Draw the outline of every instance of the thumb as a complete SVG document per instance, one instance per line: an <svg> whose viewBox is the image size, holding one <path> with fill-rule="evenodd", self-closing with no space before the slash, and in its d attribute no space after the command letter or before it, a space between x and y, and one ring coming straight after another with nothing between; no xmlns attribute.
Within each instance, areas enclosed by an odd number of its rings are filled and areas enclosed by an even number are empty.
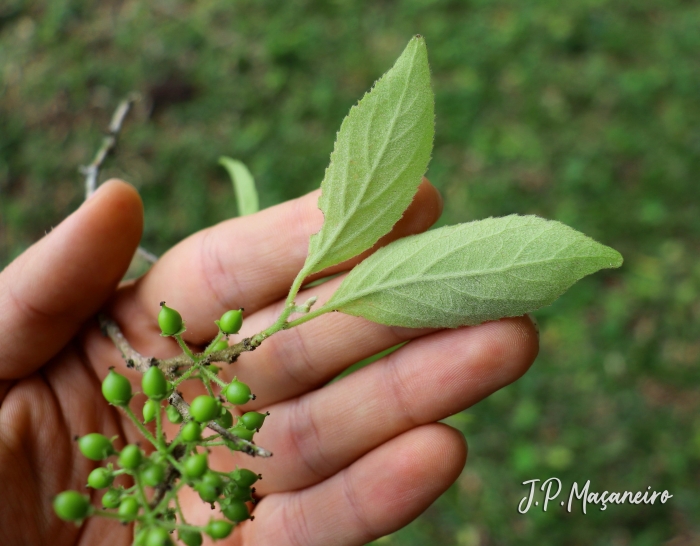
<svg viewBox="0 0 700 546"><path fill-rule="evenodd" d="M33 372L61 350L76 333L86 319L96 312L112 294L127 268L140 240L143 223L143 209L139 195L133 187L115 179L104 184L77 210L46 236L23 253L0 274L0 379L15 379Z"/></svg>

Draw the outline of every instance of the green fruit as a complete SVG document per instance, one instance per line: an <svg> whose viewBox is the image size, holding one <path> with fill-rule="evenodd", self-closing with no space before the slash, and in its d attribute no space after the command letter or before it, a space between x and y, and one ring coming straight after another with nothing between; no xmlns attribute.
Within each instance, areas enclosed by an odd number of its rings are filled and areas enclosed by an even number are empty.
<svg viewBox="0 0 700 546"><path fill-rule="evenodd" d="M61 493L54 498L53 503L54 510L58 517L66 521L79 521L84 519L88 514L90 510L90 504L89 497L76 491L69 490Z"/></svg>
<svg viewBox="0 0 700 546"><path fill-rule="evenodd" d="M121 491L116 489L110 489L103 495L102 500L102 505L106 508L116 508L119 506L121 499Z"/></svg>
<svg viewBox="0 0 700 546"><path fill-rule="evenodd" d="M89 474L87 482L89 486L95 489L101 489L109 487L112 483L114 479L114 474L105 468L96 468Z"/></svg>
<svg viewBox="0 0 700 546"><path fill-rule="evenodd" d="M184 463L184 472L186 477L190 479L194 479L202 477L208 468L207 454L196 454L188 457Z"/></svg>
<svg viewBox="0 0 700 546"><path fill-rule="evenodd" d="M238 423L241 424L250 430L259 430L262 426L267 415L255 411L251 411L244 414L239 418Z"/></svg>
<svg viewBox="0 0 700 546"><path fill-rule="evenodd" d="M174 424L178 424L183 421L183 417L179 412L174 406L171 405L166 408L166 415L169 421Z"/></svg>
<svg viewBox="0 0 700 546"><path fill-rule="evenodd" d="M250 387L245 384L235 379L225 388L224 395L231 404L238 405L242 405L248 402L252 398Z"/></svg>
<svg viewBox="0 0 700 546"><path fill-rule="evenodd" d="M119 506L118 513L120 517L123 521L130 521L136 518L139 510L139 504L136 498L129 496L122 499Z"/></svg>
<svg viewBox="0 0 700 546"><path fill-rule="evenodd" d="M202 433L201 425L195 421L188 421L183 427L180 433L182 440L186 442L195 442L201 439L201 431Z"/></svg>
<svg viewBox="0 0 700 546"><path fill-rule="evenodd" d="M241 522L245 520L249 519L250 515L247 505L243 501L239 500L233 500L221 509L224 516L232 521L237 522Z"/></svg>
<svg viewBox="0 0 700 546"><path fill-rule="evenodd" d="M142 471L141 476L143 481L147 486L155 487L161 484L165 479L165 468L161 464L157 464L151 463Z"/></svg>
<svg viewBox="0 0 700 546"><path fill-rule="evenodd" d="M143 528L137 533L134 539L134 546L147 546L146 542L150 531L151 530L147 528Z"/></svg>
<svg viewBox="0 0 700 546"><path fill-rule="evenodd" d="M138 468L143 460L143 455L139 447L133 444L129 444L121 452L118 459L120 467L131 470Z"/></svg>
<svg viewBox="0 0 700 546"><path fill-rule="evenodd" d="M248 501L252 500L252 493L250 487L241 487L235 484L226 489L226 497L231 500Z"/></svg>
<svg viewBox="0 0 700 546"><path fill-rule="evenodd" d="M180 333L183 328L183 323L181 315L175 310L166 306L165 302L161 302L161 309L158 316L158 322L163 336L171 336Z"/></svg>
<svg viewBox="0 0 700 546"><path fill-rule="evenodd" d="M211 347L211 352L217 352L225 349L228 348L228 343L226 339L222 338L215 344Z"/></svg>
<svg viewBox="0 0 700 546"><path fill-rule="evenodd" d="M230 523L223 520L210 520L205 529L205 533L214 539L220 539L228 537L231 533L233 529L233 525Z"/></svg>
<svg viewBox="0 0 700 546"><path fill-rule="evenodd" d="M246 428L240 425L238 425L230 429L230 432L234 435L240 438L248 441L252 441L255 431Z"/></svg>
<svg viewBox="0 0 700 546"><path fill-rule="evenodd" d="M115 453L115 451L111 441L103 435L98 433L91 433L81 437L78 441L79 450L86 458L97 461L104 459Z"/></svg>
<svg viewBox="0 0 700 546"><path fill-rule="evenodd" d="M231 427L233 423L233 417L229 410L224 409L224 411L221 415L216 421L218 424L227 429Z"/></svg>
<svg viewBox="0 0 700 546"><path fill-rule="evenodd" d="M231 474L232 479L241 487L250 487L262 477L258 474L256 474L250 470L245 468L235 469Z"/></svg>
<svg viewBox="0 0 700 546"><path fill-rule="evenodd" d="M224 313L217 323L222 332L226 334L237 334L242 326L243 318L241 309L237 310L230 310Z"/></svg>
<svg viewBox="0 0 700 546"><path fill-rule="evenodd" d="M146 541L145 546L168 546L173 544L169 532L165 529L161 527L153 527L148 533Z"/></svg>
<svg viewBox="0 0 700 546"><path fill-rule="evenodd" d="M201 533L191 530L182 530L182 529L178 531L178 538L187 546L201 546L202 542L202 538Z"/></svg>
<svg viewBox="0 0 700 546"><path fill-rule="evenodd" d="M148 400L144 403L143 412L142 410L144 423L147 423L153 421L160 410L160 404L154 400Z"/></svg>
<svg viewBox="0 0 700 546"><path fill-rule="evenodd" d="M220 475L212 471L207 471L202 478L202 482L206 483L220 490L223 488L224 482Z"/></svg>
<svg viewBox="0 0 700 546"><path fill-rule="evenodd" d="M206 395L200 395L193 400L190 407L190 414L197 422L207 422L217 418L220 414L220 403L213 397Z"/></svg>
<svg viewBox="0 0 700 546"><path fill-rule="evenodd" d="M205 482L200 482L193 487L198 492L200 497L203 501L211 503L215 502L218 498L220 494L220 490L212 485Z"/></svg>
<svg viewBox="0 0 700 546"><path fill-rule="evenodd" d="M126 406L132 398L132 389L129 380L125 377L111 370L110 371L102 383L102 392L105 399L110 403L116 406Z"/></svg>
<svg viewBox="0 0 700 546"><path fill-rule="evenodd" d="M170 386L163 372L156 366L151 366L142 377L142 390L151 400L160 401L166 398L170 391Z"/></svg>

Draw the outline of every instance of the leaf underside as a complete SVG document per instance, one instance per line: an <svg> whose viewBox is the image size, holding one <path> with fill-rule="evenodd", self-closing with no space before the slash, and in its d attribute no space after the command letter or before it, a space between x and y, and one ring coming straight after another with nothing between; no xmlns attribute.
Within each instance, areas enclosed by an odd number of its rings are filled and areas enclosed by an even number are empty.
<svg viewBox="0 0 700 546"><path fill-rule="evenodd" d="M394 65L352 109L342 123L321 188L322 192L318 205L326 218L320 232L311 236L304 272L308 275L345 261L372 247L399 220L410 203L427 168L431 153L434 129L434 103L425 43L423 37L414 37Z"/></svg>
<svg viewBox="0 0 700 546"><path fill-rule="evenodd" d="M512 215L445 227L399 240L381 249L353 269L325 307L388 325L411 327L455 327L524 314L550 304L578 280L601 269L619 267L622 263L622 256L613 249L603 245L563 224L533 216Z"/></svg>

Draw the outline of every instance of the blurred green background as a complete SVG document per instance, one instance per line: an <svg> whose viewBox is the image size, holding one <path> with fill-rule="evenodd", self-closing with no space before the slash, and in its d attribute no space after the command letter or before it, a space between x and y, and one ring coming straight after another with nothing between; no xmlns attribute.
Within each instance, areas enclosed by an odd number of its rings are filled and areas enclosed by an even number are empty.
<svg viewBox="0 0 700 546"><path fill-rule="evenodd" d="M427 36L436 98L436 142L428 177L442 190L447 205L441 224L518 212L560 220L619 250L626 259L623 269L600 273L579 283L554 305L539 312L542 351L533 369L520 381L447 422L463 430L470 444L470 460L458 482L415 523L376 544L465 546L527 544L682 546L700 543L700 261L696 260L700 249L700 3L680 0L431 0L336 1L114 0L1 0L0 11L0 265L4 265L81 203L84 181L76 168L90 161L117 102L133 89L145 96L127 121L117 157L109 161L102 177L121 176L138 186L147 208L144 246L158 254L193 231L235 215L235 200L226 174L215 162L223 154L242 159L257 178L263 207L294 197L319 186L341 120L351 106L392 63L415 32ZM565 485L590 479L592 490L668 490L675 496L664 505L624 505L567 514L558 507L518 514L524 479L559 477Z"/></svg>

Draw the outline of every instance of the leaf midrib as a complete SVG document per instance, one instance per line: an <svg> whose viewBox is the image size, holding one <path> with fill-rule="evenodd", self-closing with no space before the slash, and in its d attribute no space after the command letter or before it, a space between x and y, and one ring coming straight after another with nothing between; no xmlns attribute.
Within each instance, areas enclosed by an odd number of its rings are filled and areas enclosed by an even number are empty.
<svg viewBox="0 0 700 546"><path fill-rule="evenodd" d="M365 176L358 199L356 199L344 216L342 222L338 224L335 230L325 239L325 243L318 251L318 258L314 260L309 268L311 270L318 264L346 227L350 218L352 218L355 212L359 207L366 192L370 182L382 158L391 139L390 137L395 129L396 122L400 115L405 97L410 84L411 76L415 67L415 59L420 47L416 47L412 56L410 66L403 90L393 117L390 124L390 128L382 148L368 174ZM346 164L350 163L348 158Z"/></svg>
<svg viewBox="0 0 700 546"><path fill-rule="evenodd" d="M376 285L370 289L353 293L351 297L346 297L335 302L331 299L329 303L333 309L339 309L344 304L352 301L372 294L376 292L390 290L420 282L436 282L454 279L455 278L471 278L505 272L543 263L560 262L575 260L600 259L602 256L573 256L565 258L552 258L528 262L516 265L510 264L504 267L473 272L462 272L458 273L427 276L418 277L417 275L402 278L394 282L390 282L385 284Z"/></svg>

